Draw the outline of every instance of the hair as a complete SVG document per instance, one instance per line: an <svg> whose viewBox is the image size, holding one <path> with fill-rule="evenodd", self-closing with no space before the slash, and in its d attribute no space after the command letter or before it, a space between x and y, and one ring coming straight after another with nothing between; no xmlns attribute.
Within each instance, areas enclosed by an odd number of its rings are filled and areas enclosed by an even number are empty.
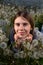
<svg viewBox="0 0 43 65"><path fill-rule="evenodd" d="M32 34L33 34L34 27L34 23L33 19L30 14L26 11L21 11L17 12L17 13L14 18L13 23L14 24L15 19L20 16L21 16L26 19L27 19L30 24L32 28L33 29L29 32Z"/></svg>

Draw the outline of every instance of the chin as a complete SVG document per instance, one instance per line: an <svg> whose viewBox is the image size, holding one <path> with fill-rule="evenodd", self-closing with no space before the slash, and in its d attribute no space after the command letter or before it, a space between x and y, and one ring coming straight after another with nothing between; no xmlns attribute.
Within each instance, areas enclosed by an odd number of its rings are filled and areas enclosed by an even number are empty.
<svg viewBox="0 0 43 65"><path fill-rule="evenodd" d="M22 36L24 35L19 35L20 38L24 37Z"/></svg>

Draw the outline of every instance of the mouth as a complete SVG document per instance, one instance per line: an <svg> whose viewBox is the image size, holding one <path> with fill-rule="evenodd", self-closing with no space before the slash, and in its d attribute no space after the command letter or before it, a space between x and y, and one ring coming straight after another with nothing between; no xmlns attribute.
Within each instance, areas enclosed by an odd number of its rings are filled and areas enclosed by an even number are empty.
<svg viewBox="0 0 43 65"><path fill-rule="evenodd" d="M24 35L24 32L18 32L22 35Z"/></svg>

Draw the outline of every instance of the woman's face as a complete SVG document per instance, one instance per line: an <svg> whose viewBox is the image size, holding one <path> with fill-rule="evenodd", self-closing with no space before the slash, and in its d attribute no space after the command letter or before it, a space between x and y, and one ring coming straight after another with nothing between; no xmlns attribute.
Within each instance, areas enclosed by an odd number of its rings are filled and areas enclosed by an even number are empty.
<svg viewBox="0 0 43 65"><path fill-rule="evenodd" d="M31 26L27 19L24 18L20 16L16 18L14 22L14 29L17 35L18 33L19 37L26 37L24 36L29 35L31 28Z"/></svg>

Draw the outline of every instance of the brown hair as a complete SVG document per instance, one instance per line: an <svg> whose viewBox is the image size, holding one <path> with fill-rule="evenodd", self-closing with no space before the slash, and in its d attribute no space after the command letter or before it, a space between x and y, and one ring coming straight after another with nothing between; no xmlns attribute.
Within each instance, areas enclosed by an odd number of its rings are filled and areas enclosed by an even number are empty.
<svg viewBox="0 0 43 65"><path fill-rule="evenodd" d="M14 18L13 23L14 25L14 21L17 17L21 16L28 20L32 28L33 29L29 32L32 34L33 34L34 27L34 23L32 18L30 14L26 11L21 11L17 12L17 13Z"/></svg>

